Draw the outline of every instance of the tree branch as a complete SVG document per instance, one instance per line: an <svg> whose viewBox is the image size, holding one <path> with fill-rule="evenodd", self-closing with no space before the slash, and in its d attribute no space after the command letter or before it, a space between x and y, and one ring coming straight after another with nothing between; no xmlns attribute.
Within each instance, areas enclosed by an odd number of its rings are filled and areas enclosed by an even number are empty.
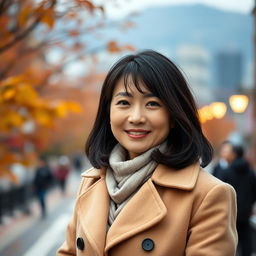
<svg viewBox="0 0 256 256"><path fill-rule="evenodd" d="M38 26L42 17L42 14L35 19L35 20L29 27L20 33L15 36L12 40L1 47L0 48L0 54L1 54L8 49L17 43L22 40ZM56 4L57 0L53 0L50 7L52 7Z"/></svg>

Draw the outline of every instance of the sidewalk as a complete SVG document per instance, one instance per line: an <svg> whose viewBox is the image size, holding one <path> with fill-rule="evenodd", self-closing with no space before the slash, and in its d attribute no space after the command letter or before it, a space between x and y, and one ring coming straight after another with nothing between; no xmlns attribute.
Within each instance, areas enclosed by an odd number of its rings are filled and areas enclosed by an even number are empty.
<svg viewBox="0 0 256 256"><path fill-rule="evenodd" d="M5 248L10 245L20 236L27 230L35 224L40 218L40 209L39 204L37 200L33 200L30 205L31 214L27 215L20 212L16 211L12 217L6 216L4 218L3 223L0 227L0 252ZM67 182L67 189L66 196L64 197L60 191L59 187L55 187L48 192L46 200L48 215L49 217L53 211L58 207L65 198L71 198L75 198L76 193L79 185L80 180L80 176L77 172L72 172L69 176Z"/></svg>

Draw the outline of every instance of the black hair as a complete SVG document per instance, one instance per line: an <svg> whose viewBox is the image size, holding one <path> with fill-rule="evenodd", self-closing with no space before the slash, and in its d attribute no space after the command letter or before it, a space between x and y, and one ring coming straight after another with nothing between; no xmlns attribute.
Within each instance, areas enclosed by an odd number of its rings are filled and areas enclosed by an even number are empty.
<svg viewBox="0 0 256 256"><path fill-rule="evenodd" d="M171 129L167 138L168 151L164 154L157 150L152 153L152 159L158 163L163 164L176 169L181 169L200 160L202 167L205 167L212 159L213 150L209 142L204 135L202 131L195 102L187 83L182 74L173 62L163 55L150 49L133 55L129 55L120 59L117 63L112 66L105 79L102 87L98 111L94 125L86 144L86 153L90 162L96 168L109 167L109 156L114 146L118 143L111 131L110 122L110 106L113 92L118 81L122 78L127 90L128 82L128 78L131 78L133 83L140 92L143 93L140 84L142 83L157 97L164 103L170 114L170 118L174 125Z"/></svg>
<svg viewBox="0 0 256 256"><path fill-rule="evenodd" d="M244 150L243 146L239 145L232 145L232 150L235 154L237 159L238 158L242 158L244 155Z"/></svg>

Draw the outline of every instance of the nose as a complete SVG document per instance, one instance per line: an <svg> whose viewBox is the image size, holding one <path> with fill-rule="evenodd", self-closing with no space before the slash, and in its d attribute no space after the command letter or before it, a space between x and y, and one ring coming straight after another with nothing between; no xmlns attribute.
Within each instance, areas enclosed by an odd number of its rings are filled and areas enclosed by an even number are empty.
<svg viewBox="0 0 256 256"><path fill-rule="evenodd" d="M133 108L132 108L129 114L128 120L130 123L137 124L144 123L146 120L145 114L142 108L138 106Z"/></svg>

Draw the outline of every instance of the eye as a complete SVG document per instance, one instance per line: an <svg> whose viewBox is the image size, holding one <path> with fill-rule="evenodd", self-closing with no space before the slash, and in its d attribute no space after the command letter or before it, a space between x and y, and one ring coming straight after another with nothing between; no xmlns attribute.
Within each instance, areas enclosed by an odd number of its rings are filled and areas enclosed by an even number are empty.
<svg viewBox="0 0 256 256"><path fill-rule="evenodd" d="M160 107L161 106L158 102L154 101L149 101L147 104L147 106L152 107Z"/></svg>
<svg viewBox="0 0 256 256"><path fill-rule="evenodd" d="M118 105L124 106L129 105L129 102L126 100L120 100L115 104Z"/></svg>

